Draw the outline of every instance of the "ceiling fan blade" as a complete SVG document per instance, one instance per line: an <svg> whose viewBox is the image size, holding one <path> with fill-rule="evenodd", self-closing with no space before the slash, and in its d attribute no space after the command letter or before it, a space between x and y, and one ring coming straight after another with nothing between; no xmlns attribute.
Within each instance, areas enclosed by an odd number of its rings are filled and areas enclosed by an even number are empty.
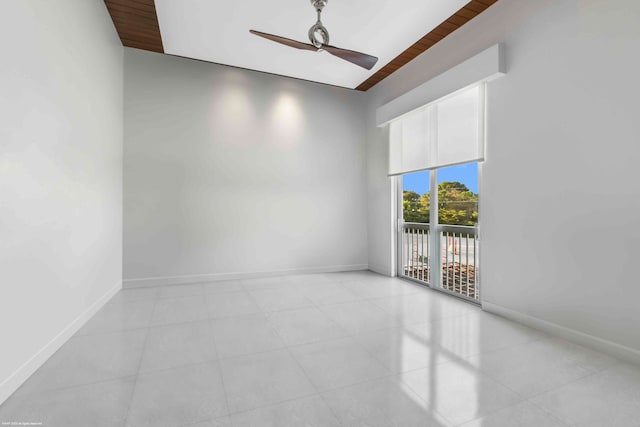
<svg viewBox="0 0 640 427"><path fill-rule="evenodd" d="M336 46L324 45L322 48L331 54L368 70L370 70L374 67L378 60L378 58L373 56L358 52L350 50L334 47Z"/></svg>
<svg viewBox="0 0 640 427"><path fill-rule="evenodd" d="M317 51L318 49L314 46L310 44L299 42L298 41L283 37L266 33L261 32L254 30L250 30L250 33L264 38L269 40L289 46L294 48L306 50Z"/></svg>

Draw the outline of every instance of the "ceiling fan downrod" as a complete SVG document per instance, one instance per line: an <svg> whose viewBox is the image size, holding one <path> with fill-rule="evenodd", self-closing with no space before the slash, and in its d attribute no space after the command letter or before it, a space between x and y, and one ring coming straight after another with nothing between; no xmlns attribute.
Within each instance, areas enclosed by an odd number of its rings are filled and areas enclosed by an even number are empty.
<svg viewBox="0 0 640 427"><path fill-rule="evenodd" d="M329 45L329 34L327 30L323 25L321 21L321 13L323 9L326 5L328 0L310 0L312 5L316 9L317 15L317 21L309 30L308 36L310 41L317 49L322 50L323 45Z"/></svg>

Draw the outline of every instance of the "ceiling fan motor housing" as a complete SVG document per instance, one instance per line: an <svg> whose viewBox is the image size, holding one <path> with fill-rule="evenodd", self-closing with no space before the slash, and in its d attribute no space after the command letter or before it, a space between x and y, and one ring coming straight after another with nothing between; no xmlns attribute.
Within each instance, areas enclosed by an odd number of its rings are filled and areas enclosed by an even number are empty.
<svg viewBox="0 0 640 427"><path fill-rule="evenodd" d="M326 5L328 0L310 0L313 7L316 9L318 18L316 23L309 29L308 37L311 42L316 48L321 49L323 45L329 45L329 34L327 30L323 25L321 21L321 14L322 10Z"/></svg>
<svg viewBox="0 0 640 427"><path fill-rule="evenodd" d="M328 0L310 0L311 2L311 3L317 11L322 11L322 10L326 5Z"/></svg>

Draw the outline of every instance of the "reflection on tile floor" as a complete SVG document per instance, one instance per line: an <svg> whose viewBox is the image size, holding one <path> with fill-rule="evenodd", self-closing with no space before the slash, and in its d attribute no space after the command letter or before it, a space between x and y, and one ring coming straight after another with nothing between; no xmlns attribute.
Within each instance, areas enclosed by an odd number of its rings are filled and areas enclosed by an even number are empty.
<svg viewBox="0 0 640 427"><path fill-rule="evenodd" d="M640 426L640 368L484 312L476 306L399 279L388 278L368 272L346 272L218 282L121 291L0 407L0 422L41 422L46 426L145 426L198 427L291 426L467 427L512 426Z"/></svg>

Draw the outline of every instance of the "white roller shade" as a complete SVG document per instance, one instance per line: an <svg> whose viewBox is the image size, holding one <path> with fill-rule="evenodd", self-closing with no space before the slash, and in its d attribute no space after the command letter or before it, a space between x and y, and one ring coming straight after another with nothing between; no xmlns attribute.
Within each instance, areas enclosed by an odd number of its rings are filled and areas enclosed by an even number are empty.
<svg viewBox="0 0 640 427"><path fill-rule="evenodd" d="M395 175L415 171L422 170L427 167L426 161L430 157L428 151L431 145L429 142L429 113L426 109L422 109L407 116L402 120L395 121L390 124L390 140L389 175Z"/></svg>
<svg viewBox="0 0 640 427"><path fill-rule="evenodd" d="M430 168L439 167L467 162L484 160L484 84L461 92L436 103L437 115L437 156L431 163Z"/></svg>
<svg viewBox="0 0 640 427"><path fill-rule="evenodd" d="M420 109L410 113L390 123L389 146L389 175L396 175L468 162L484 160L484 84L480 84L434 102Z"/></svg>

